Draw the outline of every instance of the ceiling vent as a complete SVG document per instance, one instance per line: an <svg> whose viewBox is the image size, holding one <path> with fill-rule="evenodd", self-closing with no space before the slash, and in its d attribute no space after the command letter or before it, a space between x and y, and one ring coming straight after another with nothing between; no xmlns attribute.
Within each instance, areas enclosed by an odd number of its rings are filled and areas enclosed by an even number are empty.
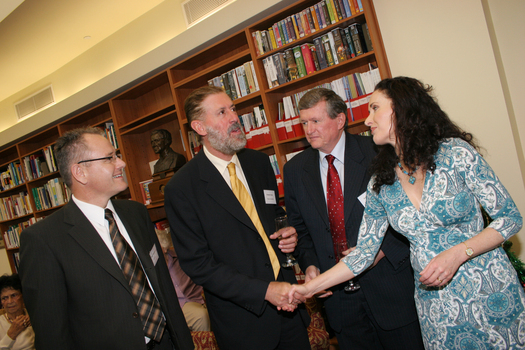
<svg viewBox="0 0 525 350"><path fill-rule="evenodd" d="M55 103L54 95L53 90L51 85L47 87L18 102L15 103L15 107L17 115L19 121L32 115L41 110L46 108Z"/></svg>
<svg viewBox="0 0 525 350"><path fill-rule="evenodd" d="M186 22L188 28L194 25L228 5L236 0L187 0L182 3L183 11Z"/></svg>

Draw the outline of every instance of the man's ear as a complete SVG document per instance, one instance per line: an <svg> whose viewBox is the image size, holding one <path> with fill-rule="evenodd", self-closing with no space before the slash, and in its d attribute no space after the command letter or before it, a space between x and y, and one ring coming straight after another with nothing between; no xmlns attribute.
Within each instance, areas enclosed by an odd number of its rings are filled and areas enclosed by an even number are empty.
<svg viewBox="0 0 525 350"><path fill-rule="evenodd" d="M202 121L198 120L194 120L191 122L191 126L194 131L201 136L206 136L207 134L206 130Z"/></svg>
<svg viewBox="0 0 525 350"><path fill-rule="evenodd" d="M79 164L73 164L71 167L72 180L84 185L87 183L86 173L85 170L84 166L83 166Z"/></svg>
<svg viewBox="0 0 525 350"><path fill-rule="evenodd" d="M346 121L346 117L344 113L339 113L336 118L338 121L338 129L344 129L345 121Z"/></svg>

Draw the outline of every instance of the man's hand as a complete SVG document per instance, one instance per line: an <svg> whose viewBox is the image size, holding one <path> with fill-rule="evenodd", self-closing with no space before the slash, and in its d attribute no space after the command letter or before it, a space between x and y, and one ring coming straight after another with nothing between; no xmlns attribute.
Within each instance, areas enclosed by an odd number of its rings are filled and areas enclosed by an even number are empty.
<svg viewBox="0 0 525 350"><path fill-rule="evenodd" d="M290 311L294 311L297 307L300 302L301 301L293 298L289 303L289 295L292 285L286 282L270 282L266 293L265 300L276 306L278 310Z"/></svg>
<svg viewBox="0 0 525 350"><path fill-rule="evenodd" d="M294 227L285 227L276 232L270 236L270 239L279 239L279 249L284 253L292 253L297 245L297 233Z"/></svg>
<svg viewBox="0 0 525 350"><path fill-rule="evenodd" d="M305 274L305 283L309 283L308 282L316 277L320 274L320 271L316 266L312 265L306 269ZM327 291L325 290L318 293L314 296L322 298L329 296L333 294L332 291ZM304 295L296 293L295 298L299 299L300 297L304 298L303 302L305 302L306 298Z"/></svg>

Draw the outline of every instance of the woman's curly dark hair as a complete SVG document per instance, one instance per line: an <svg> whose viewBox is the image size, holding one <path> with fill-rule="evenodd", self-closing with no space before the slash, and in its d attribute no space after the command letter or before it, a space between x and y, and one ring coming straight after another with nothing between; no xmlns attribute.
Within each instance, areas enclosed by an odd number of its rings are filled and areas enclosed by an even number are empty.
<svg viewBox="0 0 525 350"><path fill-rule="evenodd" d="M479 150L475 142L472 134L464 131L451 121L447 114L443 111L431 95L432 87L412 78L406 77L387 78L377 84L374 91L380 91L392 101L394 131L398 148L404 164L412 171L419 167L433 172L435 168L434 156L438 150L440 142L446 138L461 138ZM370 168L371 173L376 176L373 189L377 194L383 184L390 185L394 183L395 177L395 168L399 159L393 146L389 145L378 146L379 152L372 162Z"/></svg>

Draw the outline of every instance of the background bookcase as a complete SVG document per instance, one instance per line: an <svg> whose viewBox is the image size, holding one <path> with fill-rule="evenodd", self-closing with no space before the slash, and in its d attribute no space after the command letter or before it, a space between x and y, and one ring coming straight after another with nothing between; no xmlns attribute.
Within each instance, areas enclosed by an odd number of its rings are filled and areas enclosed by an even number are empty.
<svg viewBox="0 0 525 350"><path fill-rule="evenodd" d="M58 137L69 130L83 126L105 127L107 123L113 123L118 149L127 165L125 172L130 188L117 196L143 202L140 182L151 179L150 162L157 159L150 145L151 131L158 129L167 129L172 135L172 148L177 152L185 155L189 161L192 157L188 136L189 126L183 108L184 99L196 88L207 85L209 80L252 60L259 85L259 90L234 101L239 115L253 111L255 107L263 104L273 142L257 149L269 155L276 155L281 173L288 153L308 145L304 136L279 141L275 124L278 114L278 103L285 97L353 73L367 72L370 63L378 67L382 78L391 76L372 0L361 0L364 11L344 19L277 49L258 55L252 35L255 31L267 29L277 22L316 4L319 0L301 0L225 38L182 60L177 61L170 67L149 77L127 90L112 96L107 100L92 108L64 118L42 131L0 148L0 172L5 171L11 162L22 163L25 157L41 152L44 147L53 145ZM312 42L313 38L337 28L348 27L351 23L367 23L374 50L270 89L265 74L263 59L274 54L304 43ZM0 200L24 192L28 193L33 212L0 222L1 235L11 226L33 219L43 218L57 210L62 204L45 210L36 210L33 188L42 186L50 180L60 176L58 172L51 172L46 175L0 192ZM165 218L163 203L148 205L151 220L156 221ZM10 248L5 247L13 273L17 268L18 247ZM367 129L363 124L363 119L349 124L349 132L358 133Z"/></svg>

